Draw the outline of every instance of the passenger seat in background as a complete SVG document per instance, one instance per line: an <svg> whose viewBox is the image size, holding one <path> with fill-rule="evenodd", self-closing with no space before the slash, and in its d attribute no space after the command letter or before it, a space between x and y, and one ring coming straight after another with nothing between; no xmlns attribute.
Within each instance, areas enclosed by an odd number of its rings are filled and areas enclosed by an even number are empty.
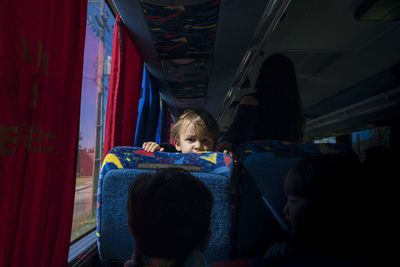
<svg viewBox="0 0 400 267"><path fill-rule="evenodd" d="M236 244L237 246L236 252L239 257L258 257L263 256L267 249L281 236L285 233L286 227L283 221L283 208L286 203L286 197L283 191L285 177L292 166L299 160L305 157L321 154L336 154L347 155L358 159L352 148L341 144L326 143L320 144L302 144L269 140L263 140L259 141L247 142L238 147L235 154L241 166L241 170L238 171L239 181L239 203L238 214L239 212Z"/></svg>

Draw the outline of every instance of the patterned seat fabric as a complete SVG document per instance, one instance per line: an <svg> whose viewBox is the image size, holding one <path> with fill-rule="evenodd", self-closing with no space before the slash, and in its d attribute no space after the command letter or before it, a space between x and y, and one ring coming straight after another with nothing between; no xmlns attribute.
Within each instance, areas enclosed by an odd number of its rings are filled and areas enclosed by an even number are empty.
<svg viewBox="0 0 400 267"><path fill-rule="evenodd" d="M230 177L233 167L232 158L225 154L213 152L189 153L185 153L147 152L140 148L130 147L115 147L106 156L103 162L100 178L111 169L121 169L123 168L128 169L143 168L141 169L151 168L155 166L154 164L158 164L158 168L167 167L187 166L187 169L200 172L218 174L226 177Z"/></svg>
<svg viewBox="0 0 400 267"><path fill-rule="evenodd" d="M265 253L268 247L272 245L277 238L285 232L285 225L282 220L283 216L283 208L286 202L286 197L283 191L284 180L287 173L294 164L302 158L320 154L339 154L357 158L356 154L348 147L344 145L328 143L318 144L301 144L271 140L262 140L260 141L248 142L239 146L235 152L238 159L243 165L243 174L240 178L240 185L241 191L239 212L240 214L237 239L238 245L237 249L238 255L261 256Z"/></svg>
<svg viewBox="0 0 400 267"><path fill-rule="evenodd" d="M207 261L212 262L230 259L231 251L231 229L232 213L231 209L232 191L232 182L231 177L233 169L233 159L225 154L213 152L195 153L173 153L159 152L149 153L140 148L128 147L116 147L109 152L104 160L100 176L98 188L97 221L97 234L99 255L103 263L118 262L123 263L131 257L134 247L134 243L129 231L126 208L127 195L129 185L139 174L153 172L158 168L175 167L181 167L186 169L201 180L208 186L214 197L214 204L211 217L211 239L205 255Z"/></svg>

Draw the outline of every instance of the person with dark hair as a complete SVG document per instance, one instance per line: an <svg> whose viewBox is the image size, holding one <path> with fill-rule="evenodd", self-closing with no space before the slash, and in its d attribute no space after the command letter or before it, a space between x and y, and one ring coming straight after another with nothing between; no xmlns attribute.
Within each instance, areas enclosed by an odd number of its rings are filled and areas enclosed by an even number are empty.
<svg viewBox="0 0 400 267"><path fill-rule="evenodd" d="M175 148L169 144L158 144L154 142L145 142L142 148L148 152L153 152L157 151L191 153L195 153L203 151L212 151L215 149L219 135L219 127L213 116L208 112L204 110L186 110L180 117L178 121L171 130L172 136L175 144Z"/></svg>
<svg viewBox="0 0 400 267"><path fill-rule="evenodd" d="M387 243L390 237L393 236L393 229L397 229L397 221L395 213L392 212L397 209L397 181L399 176L399 172L397 164L400 162L398 153L393 150L383 146L376 146L365 149L365 159L362 164L364 181L366 185L366 194L367 196L364 207L367 213L374 212L374 216L370 216L365 224L366 232L371 240L374 240L375 244L382 244ZM386 266L393 262L395 255L395 246L381 246L371 247L368 256L368 266ZM381 214L385 216L378 216Z"/></svg>
<svg viewBox="0 0 400 267"><path fill-rule="evenodd" d="M201 255L207 247L210 236L210 221L213 197L211 192L203 182L186 171L179 168L160 169L155 174L142 174L133 181L129 188L127 208L129 227L134 239L135 245L132 260L126 262L125 266L199 266L204 266L205 262Z"/></svg>
<svg viewBox="0 0 400 267"><path fill-rule="evenodd" d="M288 236L282 241L270 247L265 255L266 258L306 255L329 256L357 262L361 262L362 243L362 224L363 210L359 207L365 199L360 199L362 192L362 183L360 179L360 163L347 157L336 155L320 155L300 160L289 172L285 178L284 190L288 199L284 209L285 220L288 226Z"/></svg>
<svg viewBox="0 0 400 267"><path fill-rule="evenodd" d="M304 122L300 98L298 90L294 65L290 59L281 54L273 54L266 59L262 65L255 85L256 93L243 96L237 108L235 116L232 123L225 134L221 138L217 148L218 151L225 152L234 151L238 145L246 141L264 139L301 142L304 130Z"/></svg>

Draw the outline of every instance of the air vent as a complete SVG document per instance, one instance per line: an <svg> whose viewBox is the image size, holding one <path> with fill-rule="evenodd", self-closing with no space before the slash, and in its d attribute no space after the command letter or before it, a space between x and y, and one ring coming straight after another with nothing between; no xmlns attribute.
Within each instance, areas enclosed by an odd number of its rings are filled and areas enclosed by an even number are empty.
<svg viewBox="0 0 400 267"><path fill-rule="evenodd" d="M396 89L380 94L357 103L347 107L327 114L316 118L311 120L307 124L307 131L311 131L320 127L332 124L337 122L342 121L359 116L374 113L395 106L400 105L400 87L396 88Z"/></svg>
<svg viewBox="0 0 400 267"><path fill-rule="evenodd" d="M367 0L355 13L355 19L363 21L400 21L400 0Z"/></svg>

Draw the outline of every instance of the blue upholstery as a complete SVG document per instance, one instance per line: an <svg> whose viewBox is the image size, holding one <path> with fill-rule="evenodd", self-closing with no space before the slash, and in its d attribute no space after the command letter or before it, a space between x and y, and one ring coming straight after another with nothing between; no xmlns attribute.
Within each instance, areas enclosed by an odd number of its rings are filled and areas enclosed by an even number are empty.
<svg viewBox="0 0 400 267"><path fill-rule="evenodd" d="M243 163L244 170L244 174L241 180L240 216L239 220L237 242L238 242L237 251L238 255L261 256L286 230L278 223L283 217L283 208L286 202L286 197L283 192L284 178L291 167L299 160L304 157L320 154L338 154L354 156L354 152L347 146L336 144L300 144L277 141L258 141L256 142L248 142L239 146L236 152L238 160ZM272 209L268 208L268 203Z"/></svg>
<svg viewBox="0 0 400 267"><path fill-rule="evenodd" d="M110 151L104 161L100 177L98 189L98 218L97 225L98 247L101 261L105 263L115 260L123 263L131 257L135 243L129 232L126 209L127 193L129 185L139 174L153 172L160 167L167 167L171 165L187 166L192 168L199 167L198 171L192 171L191 174L199 178L208 186L214 197L214 204L211 217L211 238L208 248L205 253L205 257L208 262L228 260L231 254L231 224L232 218L231 206L232 182L230 178L233 167L233 160L225 154L212 152L207 153L189 154L157 152L149 153L138 148L126 147L117 147Z"/></svg>
<svg viewBox="0 0 400 267"><path fill-rule="evenodd" d="M272 140L261 140L257 141L253 141L244 143L238 147L235 153L238 158L239 162L244 162L246 158L253 154L258 153L267 152L272 153L277 156L289 157L291 156L298 157L302 157L320 154L337 154L348 155L352 157L357 157L350 147L341 144L327 143L322 143L318 144L308 143L300 144L291 142Z"/></svg>

